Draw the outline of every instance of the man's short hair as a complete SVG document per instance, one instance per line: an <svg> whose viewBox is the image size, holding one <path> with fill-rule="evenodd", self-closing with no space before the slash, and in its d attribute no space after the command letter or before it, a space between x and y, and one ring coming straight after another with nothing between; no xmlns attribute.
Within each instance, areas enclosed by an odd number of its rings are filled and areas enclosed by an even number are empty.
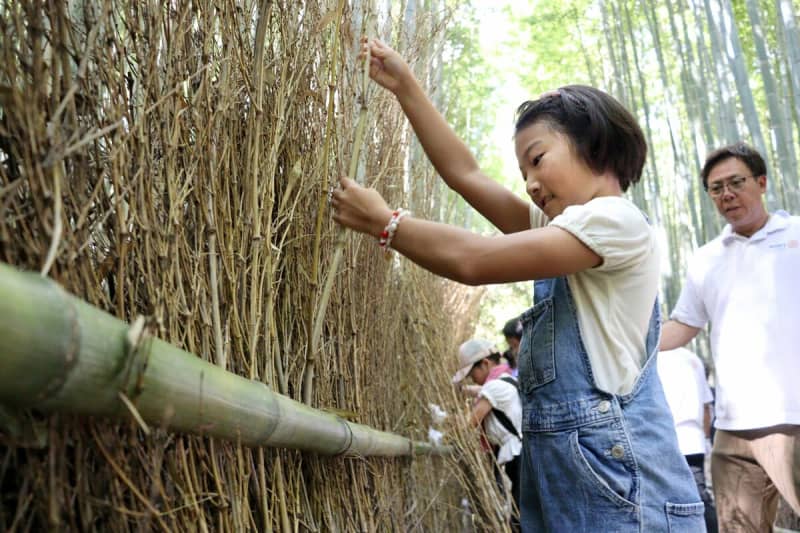
<svg viewBox="0 0 800 533"><path fill-rule="evenodd" d="M736 158L743 162L754 176L766 175L766 164L761 154L752 147L742 141L722 147L711 152L706 158L701 174L703 186L706 190L708 186L707 182L709 174L716 165L725 160L731 158Z"/></svg>

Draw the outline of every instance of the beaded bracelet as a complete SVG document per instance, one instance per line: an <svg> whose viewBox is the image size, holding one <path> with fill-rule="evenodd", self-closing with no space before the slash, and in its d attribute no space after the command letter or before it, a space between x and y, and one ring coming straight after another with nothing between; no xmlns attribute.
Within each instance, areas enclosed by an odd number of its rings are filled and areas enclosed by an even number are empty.
<svg viewBox="0 0 800 533"><path fill-rule="evenodd" d="M388 252L390 249L391 242L395 234L400 221L406 216L410 215L410 211L400 208L393 211L390 220L380 235L379 241L378 243L381 248Z"/></svg>

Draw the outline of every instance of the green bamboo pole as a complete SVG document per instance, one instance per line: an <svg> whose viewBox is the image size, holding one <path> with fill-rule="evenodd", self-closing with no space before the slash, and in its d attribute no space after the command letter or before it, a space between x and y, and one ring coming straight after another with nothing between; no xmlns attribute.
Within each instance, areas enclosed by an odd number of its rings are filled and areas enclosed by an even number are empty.
<svg viewBox="0 0 800 533"><path fill-rule="evenodd" d="M329 455L404 456L415 454L448 454L451 449L412 441L404 437L350 422L275 393L262 383L236 375L158 339L142 334L141 322L132 326L70 295L54 282L37 274L21 272L6 264L0 264L0 403L12 408L25 408L118 418L135 418L138 422L179 432L214 437L253 446L283 447Z"/></svg>

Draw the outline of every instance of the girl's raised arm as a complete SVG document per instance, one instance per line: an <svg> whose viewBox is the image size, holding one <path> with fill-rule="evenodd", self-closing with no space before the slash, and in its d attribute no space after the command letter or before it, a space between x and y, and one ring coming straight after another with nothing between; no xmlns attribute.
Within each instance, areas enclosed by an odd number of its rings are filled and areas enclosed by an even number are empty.
<svg viewBox="0 0 800 533"><path fill-rule="evenodd" d="M421 87L408 66L397 52L376 39L364 43L365 53L368 48L371 55L370 75L374 81L394 93L411 124L428 158L449 187L457 192L472 206L504 233L512 233L529 229L529 203L482 173L475 158L467 147L457 136L434 106Z"/></svg>

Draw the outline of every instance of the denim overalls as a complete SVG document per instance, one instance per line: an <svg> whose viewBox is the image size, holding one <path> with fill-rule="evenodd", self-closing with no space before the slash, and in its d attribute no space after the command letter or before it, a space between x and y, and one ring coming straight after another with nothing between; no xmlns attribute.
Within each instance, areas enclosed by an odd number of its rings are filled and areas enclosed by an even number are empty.
<svg viewBox="0 0 800 533"><path fill-rule="evenodd" d="M535 282L535 306L522 315L523 333L519 356L520 387L523 405L523 438L521 486L521 523L523 532L705 532L703 506L687 463L679 451L673 423L656 370L656 356L661 326L657 301L651 318L646 343L648 358L631 392L623 396L602 392L595 385L589 360L581 338L575 306L566 278L562 277Z"/></svg>

